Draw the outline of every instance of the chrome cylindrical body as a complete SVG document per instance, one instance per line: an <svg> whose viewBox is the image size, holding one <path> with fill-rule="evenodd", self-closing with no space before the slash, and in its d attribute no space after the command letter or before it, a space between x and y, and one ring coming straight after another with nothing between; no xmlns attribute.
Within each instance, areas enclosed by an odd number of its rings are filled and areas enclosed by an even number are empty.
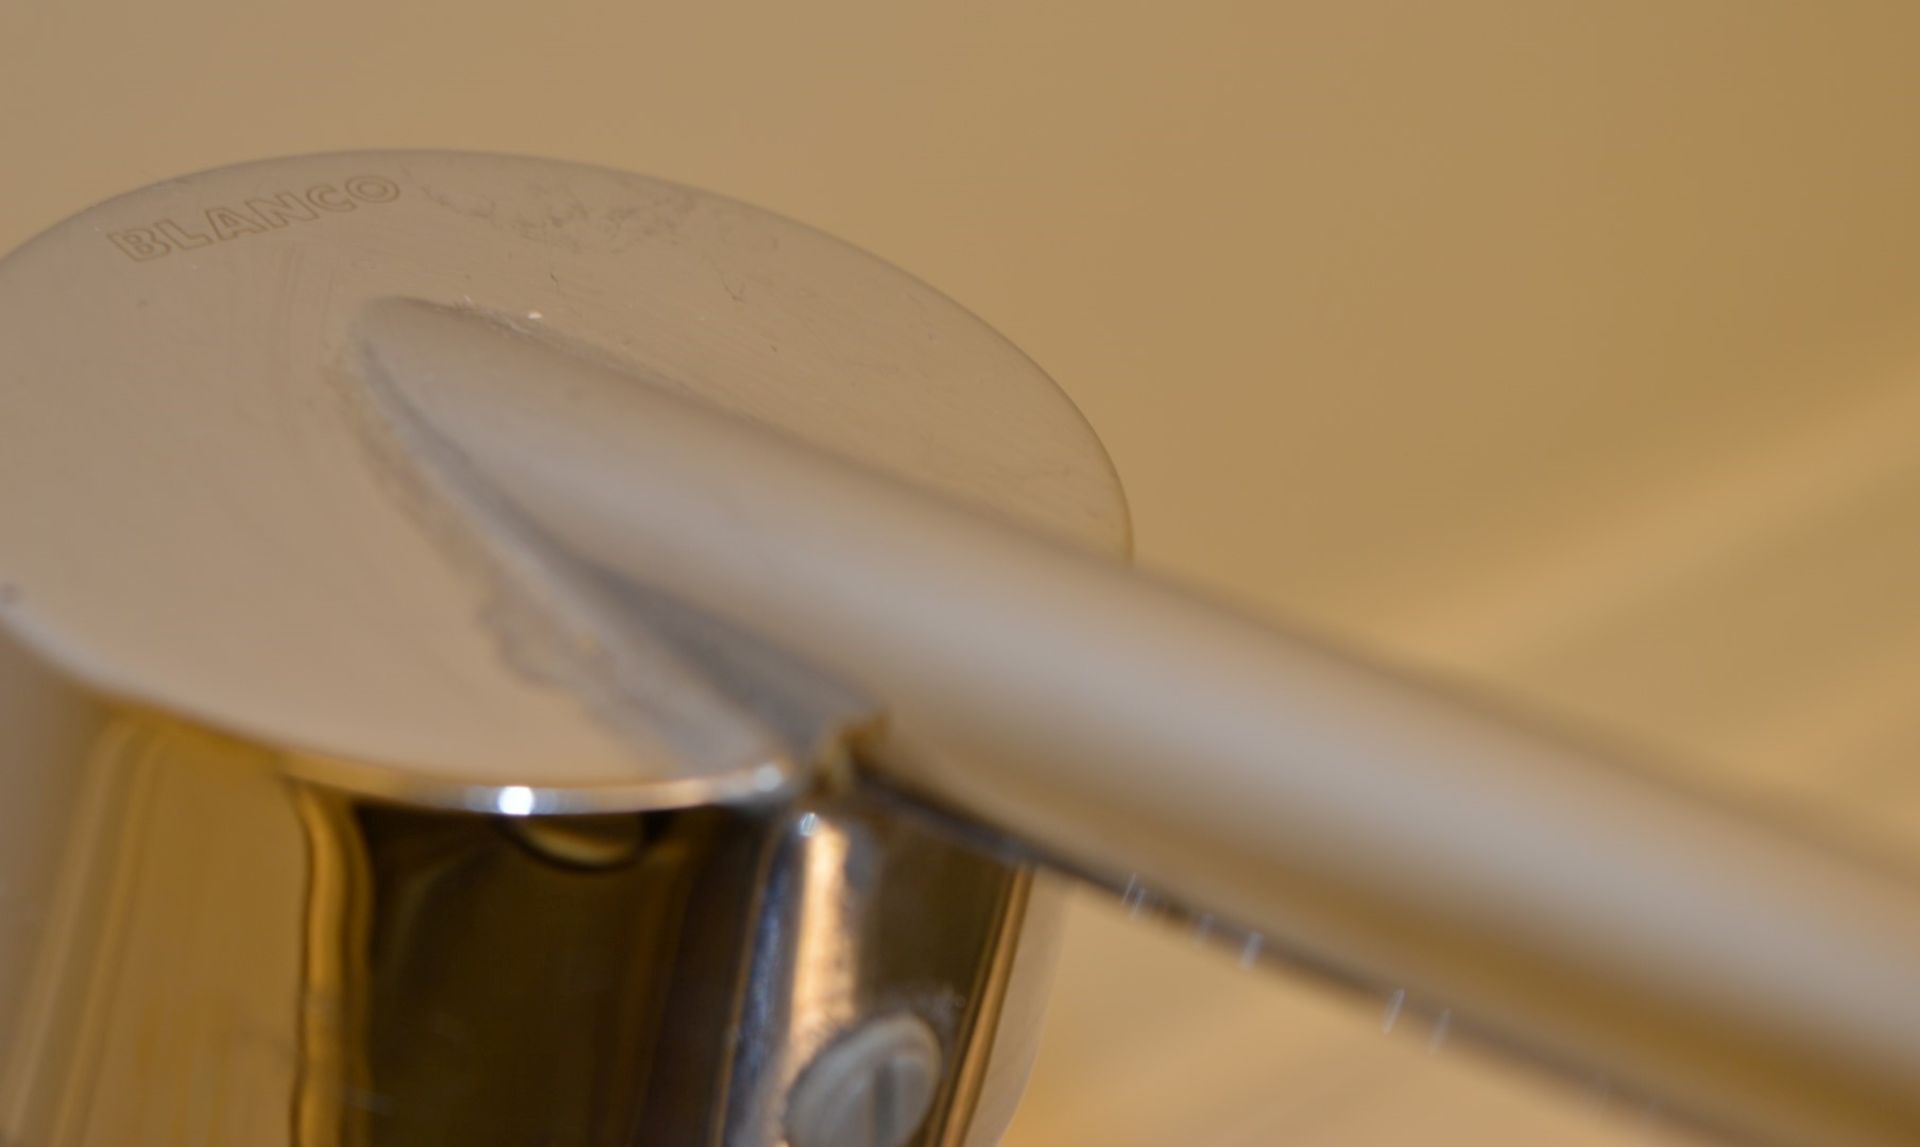
<svg viewBox="0 0 1920 1147"><path fill-rule="evenodd" d="M0 1142L35 1147L119 1147L128 1143L307 1147L700 1144L752 1147L781 1143L792 1089L819 1054L877 1020L910 1016L939 1046L931 1112L913 1144L992 1143L1022 1068L1018 1051L987 1066L1017 967L1015 1011L1030 1018L1036 953L1019 938L1032 901L1032 877L858 796L814 795L751 806L533 816L395 803L288 775L285 755L150 712L100 710L76 772L79 781L57 804L42 796L49 845L35 885L14 889L15 942L2 1015L10 1018Z"/></svg>

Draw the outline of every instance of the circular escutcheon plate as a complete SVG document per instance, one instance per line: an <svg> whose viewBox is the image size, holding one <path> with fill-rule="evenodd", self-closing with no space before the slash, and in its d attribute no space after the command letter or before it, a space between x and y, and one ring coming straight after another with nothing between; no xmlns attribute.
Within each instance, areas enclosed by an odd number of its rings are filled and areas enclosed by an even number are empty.
<svg viewBox="0 0 1920 1147"><path fill-rule="evenodd" d="M378 152L301 157L226 168L152 186L78 214L0 261L0 622L67 673L98 689L279 745L463 784L625 785L688 780L678 763L605 729L571 696L514 667L484 623L485 592L436 542L355 432L352 322L368 300L398 296L501 312L607 354L653 380L865 463L1101 549L1125 548L1125 508L1102 450L1072 405L1023 354L953 302L889 265L803 226L720 197L646 178L551 161L456 153Z"/></svg>

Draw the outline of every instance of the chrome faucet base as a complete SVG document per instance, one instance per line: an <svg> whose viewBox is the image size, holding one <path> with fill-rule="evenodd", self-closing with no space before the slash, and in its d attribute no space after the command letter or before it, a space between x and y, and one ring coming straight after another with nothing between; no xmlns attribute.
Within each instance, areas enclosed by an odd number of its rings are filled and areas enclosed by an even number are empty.
<svg viewBox="0 0 1920 1147"><path fill-rule="evenodd" d="M992 1144L1026 1076L1046 963L1044 891L1017 862L977 854L816 775L819 728L840 732L832 689L784 672L769 652L627 586L613 609L635 655L608 670L608 632L555 625L538 593L485 576L365 432L356 325L373 302L397 297L503 313L638 368L653 382L1089 549L1125 552L1125 506L1100 445L1060 390L1017 348L932 288L864 252L766 211L659 180L551 160L392 150L285 158L172 179L89 208L0 259L0 928L0 1143L6 1146L492 1144L768 1146L828 1133L867 1102L889 1105L871 1125L921 1145ZM926 1030L864 1079L842 1052L872 1023ZM804 1078L801 1126L787 1127L792 1089Z"/></svg>
<svg viewBox="0 0 1920 1147"><path fill-rule="evenodd" d="M288 776L278 753L152 714L126 712L107 721L90 752L6 1071L0 1142L38 1147L84 1147L165 1142L262 1147L710 1144L763 1147L784 1141L791 1092L817 1057L875 1025L912 1023L935 1047L923 1112L891 1147L991 1142L999 1128L974 1127L1001 1009L1013 980L1033 877L847 792L751 806L527 817L386 803Z"/></svg>

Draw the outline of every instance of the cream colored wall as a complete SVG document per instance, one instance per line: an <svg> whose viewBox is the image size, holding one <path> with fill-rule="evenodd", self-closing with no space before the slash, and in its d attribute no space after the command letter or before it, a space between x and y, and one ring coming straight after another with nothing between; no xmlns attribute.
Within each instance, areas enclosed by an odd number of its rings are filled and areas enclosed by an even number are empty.
<svg viewBox="0 0 1920 1147"><path fill-rule="evenodd" d="M940 285L1028 348L1079 401L1110 446L1133 498L1141 557L1243 601L1538 700L1696 760L1698 775L1833 817L1873 846L1904 852L1920 823L1920 607L1920 379L1920 70L1912 62L1920 11L1895 3L1305 3L737 4L0 0L0 247L104 196L175 173L263 155L349 146L445 146L533 152L642 170L731 193L856 240ZM1012 1144L1635 1143L1643 1133L1588 1097L1548 1098L1411 1037L1380 1037L1380 1015L1263 978L1087 903L1077 913L1044 1060Z"/></svg>

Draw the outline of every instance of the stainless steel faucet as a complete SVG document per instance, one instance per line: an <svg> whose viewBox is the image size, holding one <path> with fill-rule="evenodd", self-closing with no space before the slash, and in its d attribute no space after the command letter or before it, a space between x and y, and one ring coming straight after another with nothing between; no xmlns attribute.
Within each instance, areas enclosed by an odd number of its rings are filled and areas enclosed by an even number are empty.
<svg viewBox="0 0 1920 1147"><path fill-rule="evenodd" d="M1493 1045L1640 1091L1714 1132L1759 1143L1880 1147L1920 1136L1920 895L1900 880L1827 845L1649 781L1611 752L1305 636L1261 625L1126 567L1126 507L1100 445L1061 393L1015 348L924 284L818 233L728 200L617 172L497 156L395 151L315 156L228 168L150 187L75 216L0 262L0 592L9 830L0 941L0 1137L23 1147L134 1143L921 1145L994 1143L1019 1093L1044 984L1050 871L1155 893L1233 929L1238 947L1457 1015Z"/></svg>

